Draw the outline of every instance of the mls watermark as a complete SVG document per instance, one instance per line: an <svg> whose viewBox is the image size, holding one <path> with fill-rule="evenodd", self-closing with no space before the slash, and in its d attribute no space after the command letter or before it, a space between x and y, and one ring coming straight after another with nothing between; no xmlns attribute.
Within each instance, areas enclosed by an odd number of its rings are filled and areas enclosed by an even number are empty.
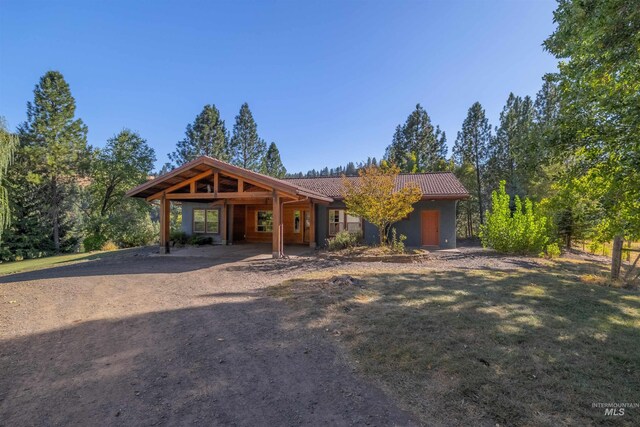
<svg viewBox="0 0 640 427"><path fill-rule="evenodd" d="M592 402L592 408L599 408L604 410L604 416L624 416L626 410L631 409L635 409L640 408L640 403L622 402Z"/></svg>

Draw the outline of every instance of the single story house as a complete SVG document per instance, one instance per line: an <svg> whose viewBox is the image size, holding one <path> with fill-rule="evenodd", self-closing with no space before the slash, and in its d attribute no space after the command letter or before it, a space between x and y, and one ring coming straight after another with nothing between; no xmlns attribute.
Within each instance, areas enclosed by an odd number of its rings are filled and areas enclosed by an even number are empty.
<svg viewBox="0 0 640 427"><path fill-rule="evenodd" d="M129 191L127 196L160 202L160 245L162 251L169 252L169 218L171 201L180 202L182 210L182 230L189 235L210 236L215 243L224 245L236 242L271 242L273 257L283 256L284 244L302 244L315 247L342 230L361 231L367 243L377 243L378 235L376 227L346 211L342 195L342 177L328 177L279 179L248 170L207 156L202 156ZM402 174L398 176L397 186L401 187L410 182L416 183L422 191L422 199L415 204L413 212L394 225L398 233L407 236L406 245L456 248L456 201L468 198L470 194L451 172ZM359 177L347 177L355 180Z"/></svg>

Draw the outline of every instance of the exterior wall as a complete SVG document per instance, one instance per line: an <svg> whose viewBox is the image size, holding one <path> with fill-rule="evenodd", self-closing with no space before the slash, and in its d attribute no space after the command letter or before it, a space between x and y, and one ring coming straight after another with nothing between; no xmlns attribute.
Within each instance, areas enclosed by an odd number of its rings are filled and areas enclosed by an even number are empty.
<svg viewBox="0 0 640 427"><path fill-rule="evenodd" d="M451 249L456 247L456 200L437 200L435 201L420 201L414 205L414 211L410 213L409 218L394 224L398 235L403 234L407 237L405 244L406 246L415 247L421 246L421 210L436 210L440 211L440 224L439 228L440 248L445 249ZM317 241L319 246L324 246L328 237L328 210L334 208L344 208L343 202L335 202L329 205L319 205L317 215ZM373 225L365 221L363 231L364 239L367 244L377 244L379 241L379 236L377 228Z"/></svg>
<svg viewBox="0 0 640 427"><path fill-rule="evenodd" d="M182 202L182 231L189 236L193 235L193 209L197 208L200 209L212 209L211 203ZM207 237L211 237L216 244L221 244L222 242L221 234L201 233L195 233L199 236Z"/></svg>

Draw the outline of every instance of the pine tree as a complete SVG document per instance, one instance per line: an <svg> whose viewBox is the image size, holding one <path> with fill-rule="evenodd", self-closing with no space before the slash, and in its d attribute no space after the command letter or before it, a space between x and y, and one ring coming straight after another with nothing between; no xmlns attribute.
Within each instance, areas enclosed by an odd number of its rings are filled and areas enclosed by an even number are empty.
<svg viewBox="0 0 640 427"><path fill-rule="evenodd" d="M476 102L471 106L459 132L453 149L455 159L458 165L462 165L466 163L473 165L475 169L476 180L475 181L477 200L479 210L480 224L484 224L483 199L483 171L487 158L487 148L491 138L491 128L486 117L485 112L480 103Z"/></svg>
<svg viewBox="0 0 640 427"><path fill-rule="evenodd" d="M238 115L236 116L230 146L230 158L232 163L238 166L258 172L261 168L266 149L266 143L258 135L257 130L257 126L247 103L244 103L241 107Z"/></svg>
<svg viewBox="0 0 640 427"><path fill-rule="evenodd" d="M280 154L278 149L275 143L271 142L264 157L263 162L262 173L278 178L284 178L287 172L281 160Z"/></svg>
<svg viewBox="0 0 640 427"><path fill-rule="evenodd" d="M70 89L62 74L56 71L49 71L40 80L34 90L34 101L27 104L27 121L19 127L19 134L23 158L27 161L29 173L28 180L39 185L51 221L53 245L57 253L61 248L62 230L69 228L62 222L68 217L64 214L73 210L68 204L73 201L69 196L77 182L77 178L85 172L88 165L87 128L81 120L75 118L75 100L71 94Z"/></svg>
<svg viewBox="0 0 640 427"><path fill-rule="evenodd" d="M439 128L432 125L430 117L421 105L417 104L415 109L408 117L404 125L396 127L391 146L387 147L386 156L387 160L398 165L402 172L419 172L440 170L445 160L447 151L445 134Z"/></svg>
<svg viewBox="0 0 640 427"><path fill-rule="evenodd" d="M217 108L213 105L205 105L202 111L195 119L194 123L186 125L185 138L177 143L175 151L169 155L170 160L179 166L201 156L207 156L216 158L225 161L229 161L229 149L228 144L229 136L224 123Z"/></svg>

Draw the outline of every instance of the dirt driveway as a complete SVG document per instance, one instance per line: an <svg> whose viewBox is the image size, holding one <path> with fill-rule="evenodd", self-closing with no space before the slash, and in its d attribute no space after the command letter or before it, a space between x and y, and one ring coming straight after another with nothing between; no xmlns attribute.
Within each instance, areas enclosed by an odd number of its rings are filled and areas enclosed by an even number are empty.
<svg viewBox="0 0 640 427"><path fill-rule="evenodd" d="M241 251L234 257L213 261L211 257L149 256L146 252L0 278L0 425L186 425L200 423L207 425L402 425L413 424L413 420L373 385L358 377L341 352L324 336L290 320L294 318L284 304L266 296L264 288L307 269L332 268L316 260L301 259L277 261L258 258L246 259Z"/></svg>

